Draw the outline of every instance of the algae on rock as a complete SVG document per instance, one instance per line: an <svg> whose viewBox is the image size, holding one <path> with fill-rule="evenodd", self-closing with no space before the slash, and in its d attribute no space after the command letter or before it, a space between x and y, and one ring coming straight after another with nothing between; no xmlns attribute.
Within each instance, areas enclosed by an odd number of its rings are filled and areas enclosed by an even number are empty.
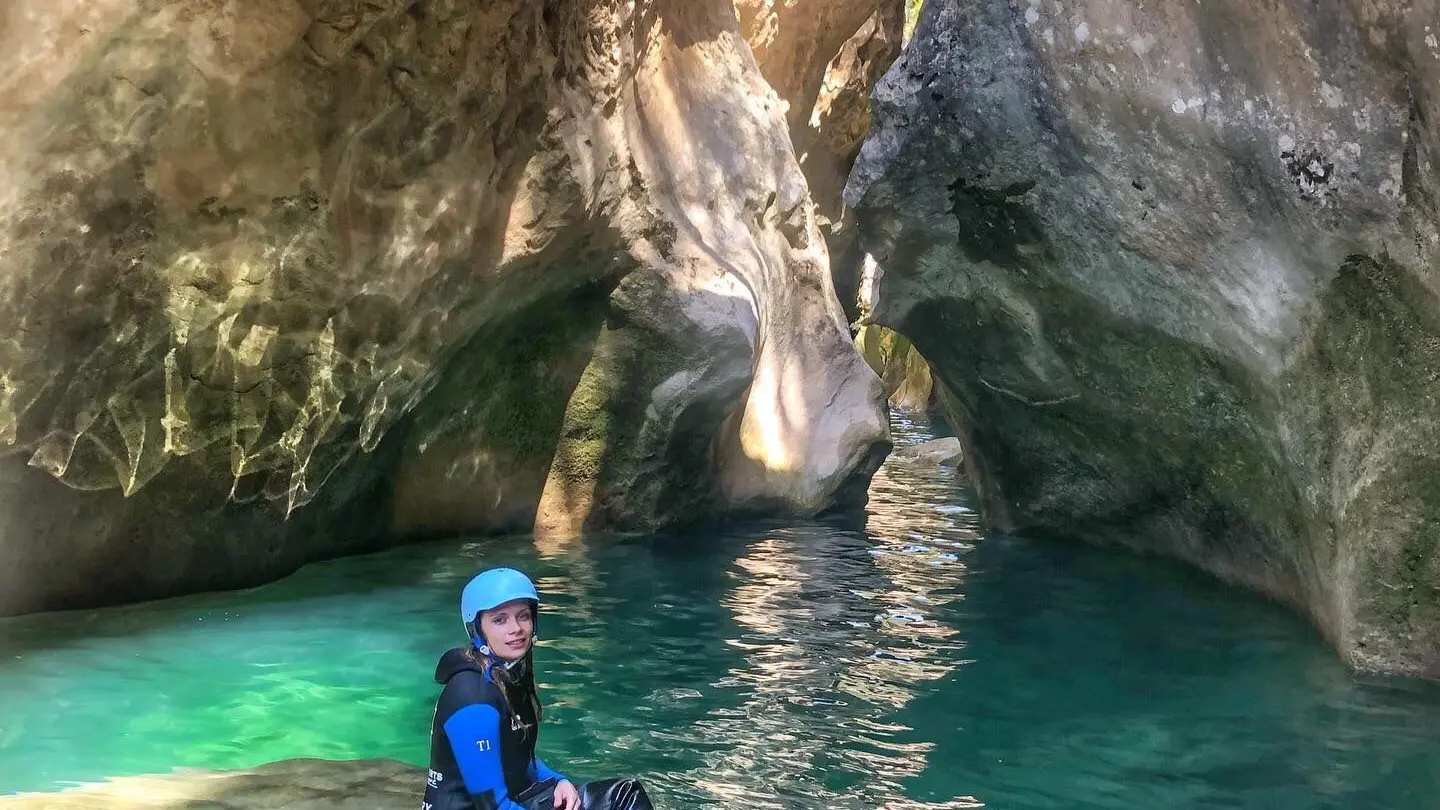
<svg viewBox="0 0 1440 810"><path fill-rule="evenodd" d="M992 525L1162 551L1286 602L1304 612L1356 668L1440 677L1440 555L1434 528L1440 508L1437 393L1440 334L1440 219L1436 208L1440 67L1420 33L1434 6L1347 1L1336 4L1156 1L1144 9L1089 0L1043 5L925 0L913 39L874 92L875 122L846 185L860 239L836 278L878 266L871 319L911 338L935 370L937 396L965 444L965 462Z"/></svg>
<svg viewBox="0 0 1440 810"><path fill-rule="evenodd" d="M1316 516L1313 534L1329 540L1314 552L1332 577L1338 634L1359 662L1376 669L1400 661L1440 661L1440 477L1440 458L1440 413L1433 407L1440 398L1440 298L1404 268L1386 256L1350 255L1319 300L1313 334L1283 381L1290 401L1283 424L1290 463L1306 473L1299 492Z"/></svg>

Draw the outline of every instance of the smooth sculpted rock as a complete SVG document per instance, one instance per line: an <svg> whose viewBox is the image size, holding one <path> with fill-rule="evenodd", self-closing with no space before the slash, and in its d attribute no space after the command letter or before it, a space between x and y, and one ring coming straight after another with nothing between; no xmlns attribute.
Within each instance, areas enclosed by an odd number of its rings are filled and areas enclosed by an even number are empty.
<svg viewBox="0 0 1440 810"><path fill-rule="evenodd" d="M792 141L816 203L817 223L835 262L832 279L851 322L860 316L853 305L860 283L859 275L851 270L860 264L854 252L855 229L842 203L841 191L870 125L870 91L902 50L907 0L734 0L741 27L765 77L783 101Z"/></svg>
<svg viewBox="0 0 1440 810"><path fill-rule="evenodd" d="M0 810L278 810L410 810L418 806L424 789L425 770L389 759L338 761L314 759L297 759L265 764L252 769L232 771L185 770L173 774L122 777L54 792L0 796Z"/></svg>
<svg viewBox="0 0 1440 810"><path fill-rule="evenodd" d="M869 92L901 52L906 0L734 0L741 27L765 78L785 103L785 113L794 145L823 219L840 220L841 190L870 125Z"/></svg>
<svg viewBox="0 0 1440 810"><path fill-rule="evenodd" d="M1440 676L1440 318L1436 156L1440 141L1440 11L1436 3L1157 0L1140 5L1084 0L928 0L912 42L875 91L876 120L845 190L863 230L863 249L880 268L874 319L909 336L934 367L992 525L1103 540L1169 553L1298 607L1359 668Z"/></svg>
<svg viewBox="0 0 1440 810"><path fill-rule="evenodd" d="M16 0L0 12L0 323L0 613L82 606L256 583L318 558L375 548L399 537L457 531L647 529L735 509L812 513L853 501L889 444L881 385L849 342L807 185L792 148L781 103L759 72L728 1L609 2L261 0L155 3Z"/></svg>

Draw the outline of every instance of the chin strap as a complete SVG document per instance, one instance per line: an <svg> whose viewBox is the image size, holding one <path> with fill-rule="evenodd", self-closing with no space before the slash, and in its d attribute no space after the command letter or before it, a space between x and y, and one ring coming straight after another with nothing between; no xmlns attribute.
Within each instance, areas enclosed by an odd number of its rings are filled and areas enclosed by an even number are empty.
<svg viewBox="0 0 1440 810"><path fill-rule="evenodd" d="M489 660L492 672L499 674L510 684L518 683L527 673L531 656L529 652L521 658L511 661L507 661L501 658L484 642L480 641L476 646L477 650Z"/></svg>
<svg viewBox="0 0 1440 810"><path fill-rule="evenodd" d="M497 665L503 676L511 684L518 684L528 672L530 656L528 652L523 658L508 662L492 656L492 662Z"/></svg>

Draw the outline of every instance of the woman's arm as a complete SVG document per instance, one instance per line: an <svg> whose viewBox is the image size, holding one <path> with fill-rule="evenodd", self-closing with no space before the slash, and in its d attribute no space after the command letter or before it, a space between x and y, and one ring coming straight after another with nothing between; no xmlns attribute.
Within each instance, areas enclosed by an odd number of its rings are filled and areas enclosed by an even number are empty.
<svg viewBox="0 0 1440 810"><path fill-rule="evenodd" d="M503 772L500 748L501 715L498 710L487 703L473 703L455 712L443 725L464 782L478 810L525 810L509 798Z"/></svg>
<svg viewBox="0 0 1440 810"><path fill-rule="evenodd" d="M569 781L567 777L559 772L552 769L541 760L537 755L534 760L535 777L537 781L541 781L552 778L558 782L563 781Z"/></svg>

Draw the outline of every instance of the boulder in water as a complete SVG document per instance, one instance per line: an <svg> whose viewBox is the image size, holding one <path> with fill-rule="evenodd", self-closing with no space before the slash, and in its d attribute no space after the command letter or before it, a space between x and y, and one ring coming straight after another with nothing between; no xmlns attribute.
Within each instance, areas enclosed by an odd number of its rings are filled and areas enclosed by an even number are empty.
<svg viewBox="0 0 1440 810"><path fill-rule="evenodd" d="M944 437L895 449L891 454L892 459L912 464L939 465L957 465L963 458L963 446L957 437Z"/></svg>

